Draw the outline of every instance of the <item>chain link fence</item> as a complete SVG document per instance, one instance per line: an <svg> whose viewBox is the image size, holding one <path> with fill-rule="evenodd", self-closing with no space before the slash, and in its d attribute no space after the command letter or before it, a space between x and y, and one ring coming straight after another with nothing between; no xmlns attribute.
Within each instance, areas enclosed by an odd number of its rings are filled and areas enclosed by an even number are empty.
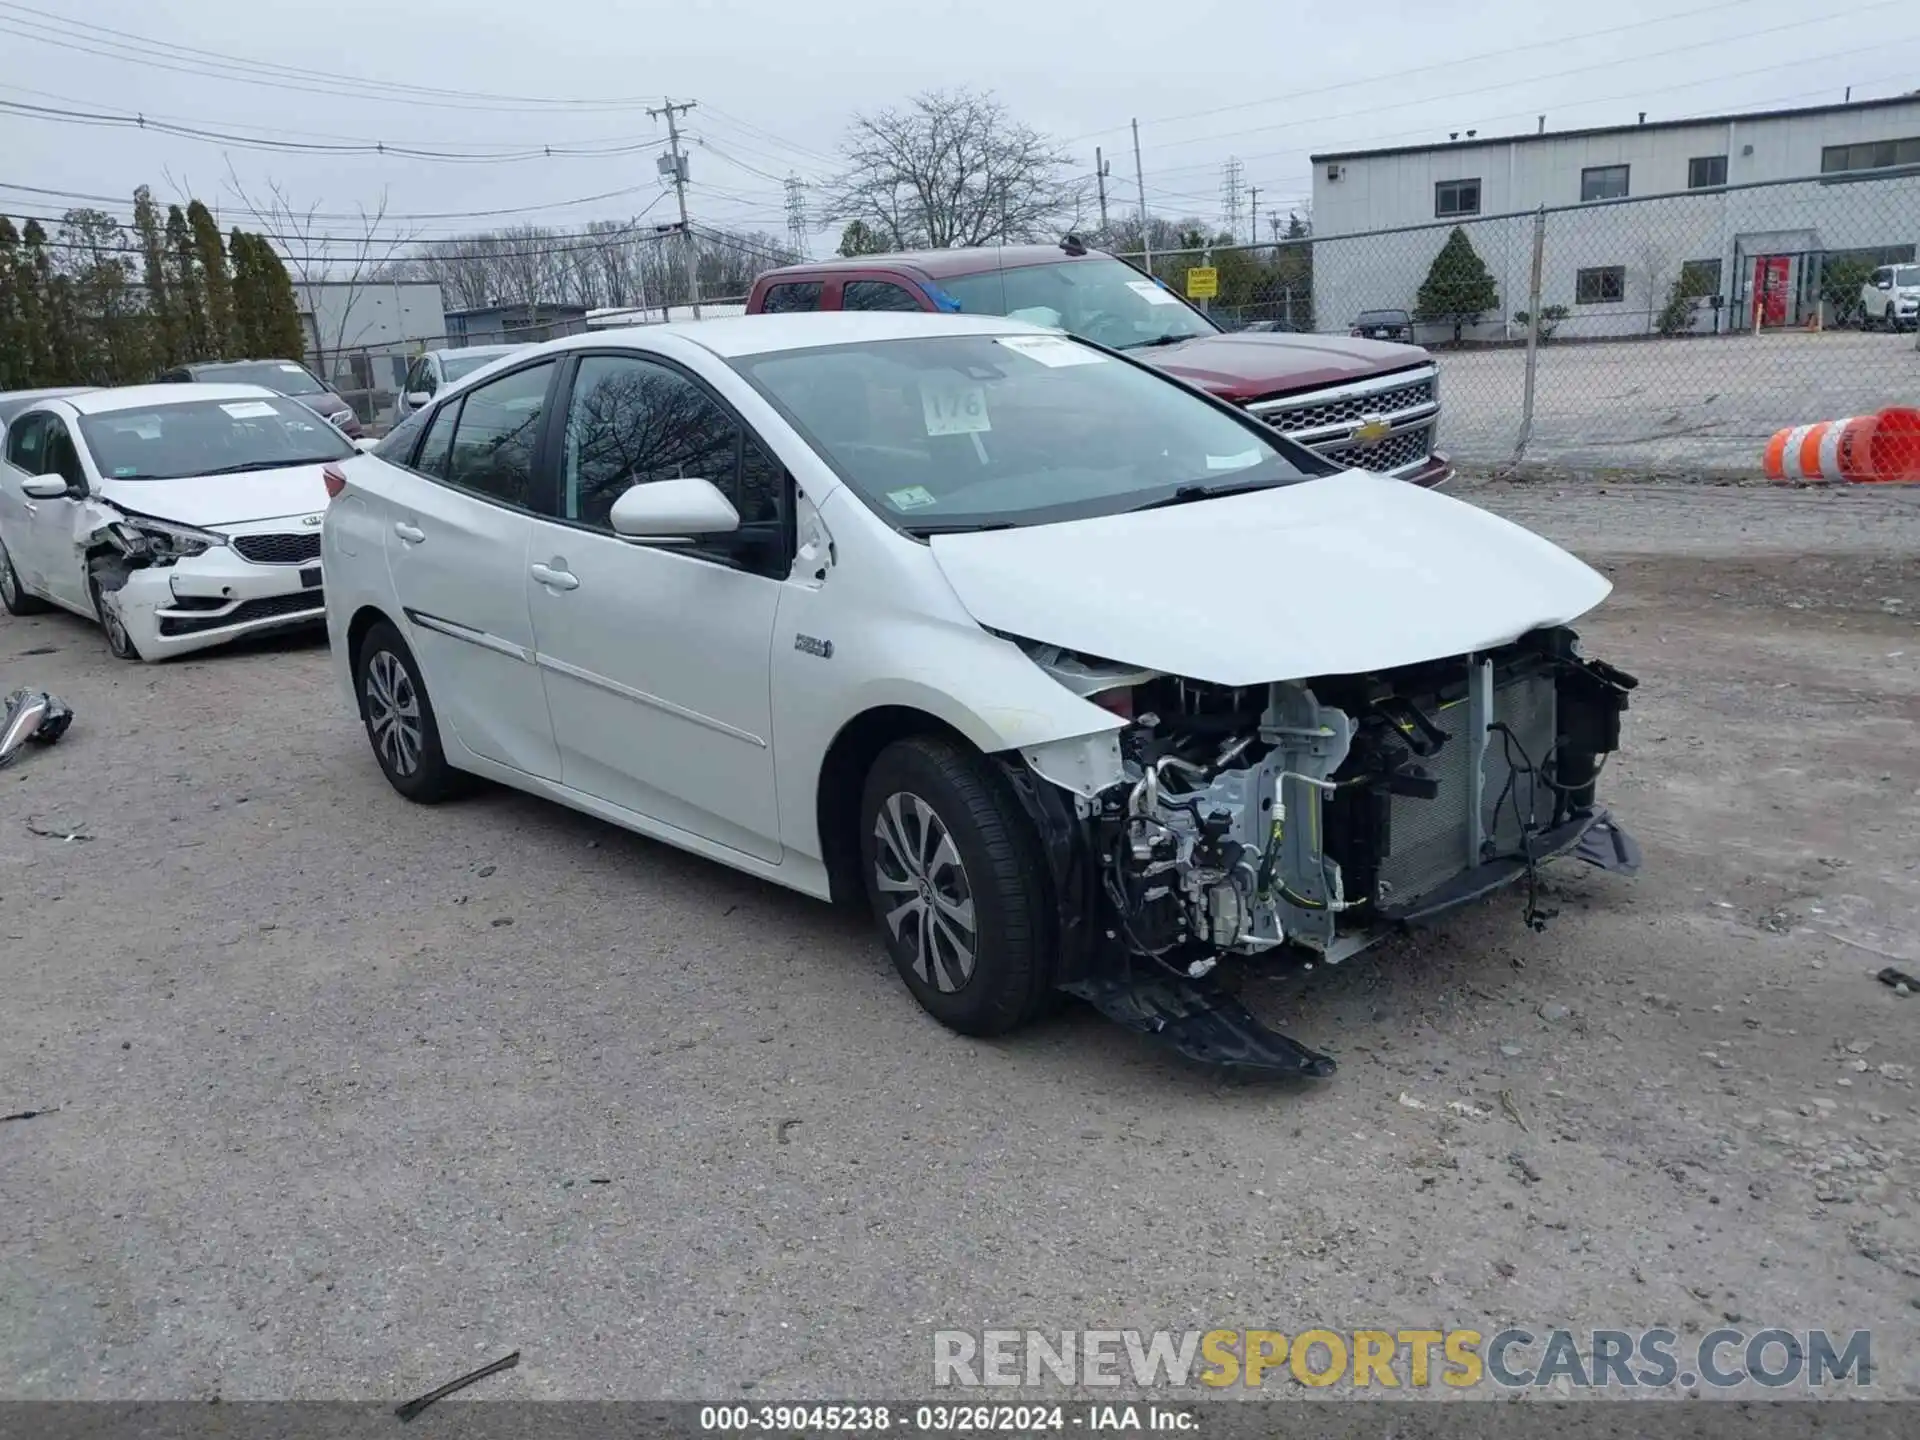
<svg viewBox="0 0 1920 1440"><path fill-rule="evenodd" d="M476 330L364 345L333 347L311 345L305 358L310 369L346 401L370 434L381 435L395 423L400 397L406 393L407 376L416 359L431 351L458 351L472 346L529 345L587 332L692 319L691 307L680 305L667 310L651 307L592 312L588 317L515 324L498 330ZM744 314L745 296L704 298L701 305L702 318Z"/></svg>
<svg viewBox="0 0 1920 1440"><path fill-rule="evenodd" d="M1915 339L1899 336L1920 316L1920 171L1891 174L1842 174L1452 220L1405 228L1260 244L1124 256L1184 294L1191 269L1214 268L1219 292L1204 305L1224 327L1408 339L1432 349L1442 372L1442 448L1476 470L1521 466L1656 473L1757 474L1767 438L1783 427L1920 401L1920 362Z"/></svg>

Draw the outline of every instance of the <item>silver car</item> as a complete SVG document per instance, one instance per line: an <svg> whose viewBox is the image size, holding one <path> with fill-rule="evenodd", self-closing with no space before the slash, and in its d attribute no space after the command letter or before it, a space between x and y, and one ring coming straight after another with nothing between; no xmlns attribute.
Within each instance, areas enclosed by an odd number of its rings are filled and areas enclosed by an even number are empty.
<svg viewBox="0 0 1920 1440"><path fill-rule="evenodd" d="M513 354L526 347L509 345L491 345L426 351L415 358L409 367L396 408L396 419L402 419L427 405L442 386L460 380L498 359Z"/></svg>

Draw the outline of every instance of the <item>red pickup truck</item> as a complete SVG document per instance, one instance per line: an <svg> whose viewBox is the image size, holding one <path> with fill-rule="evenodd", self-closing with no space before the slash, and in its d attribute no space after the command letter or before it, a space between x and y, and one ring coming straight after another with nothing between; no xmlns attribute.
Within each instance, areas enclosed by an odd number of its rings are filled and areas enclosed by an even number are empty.
<svg viewBox="0 0 1920 1440"><path fill-rule="evenodd" d="M747 304L748 314L822 310L886 310L997 314L1052 326L1117 349L1137 351L1152 365L1246 409L1337 464L1395 476L1428 487L1450 480L1454 467L1436 448L1440 409L1437 365L1422 347L1342 336L1223 330L1164 285L1111 255L1088 249L1070 239L1061 245L939 250L838 259L774 269L757 278Z"/></svg>

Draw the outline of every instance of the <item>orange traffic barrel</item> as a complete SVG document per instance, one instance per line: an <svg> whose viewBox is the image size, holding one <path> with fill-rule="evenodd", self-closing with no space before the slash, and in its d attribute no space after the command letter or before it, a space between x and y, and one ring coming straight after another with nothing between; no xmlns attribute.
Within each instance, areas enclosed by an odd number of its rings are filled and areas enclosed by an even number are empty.
<svg viewBox="0 0 1920 1440"><path fill-rule="evenodd" d="M1858 483L1920 482L1920 410L1896 407L1872 415L1791 427L1777 431L1763 452L1766 477L1778 481L1816 481Z"/></svg>

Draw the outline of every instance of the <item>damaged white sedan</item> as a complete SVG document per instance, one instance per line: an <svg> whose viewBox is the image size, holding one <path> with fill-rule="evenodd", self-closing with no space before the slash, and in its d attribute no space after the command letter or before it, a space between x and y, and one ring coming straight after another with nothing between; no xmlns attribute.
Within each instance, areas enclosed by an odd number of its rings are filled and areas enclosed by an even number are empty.
<svg viewBox="0 0 1920 1440"><path fill-rule="evenodd" d="M1336 961L1391 930L1518 884L1532 925L1538 867L1564 855L1631 872L1638 851L1597 802L1595 786L1635 681L1582 653L1568 624L1607 596L1607 580L1545 540L1448 495L1333 466L1263 424L1122 354L1006 319L843 313L770 316L577 337L540 346L408 420L377 451L342 465L322 534L336 672L394 789L432 802L485 775L814 895L867 904L904 982L935 1018L972 1035L1011 1030L1063 989L1200 1060L1299 1074L1329 1074L1331 1057L1265 1028L1221 984L1221 968L1288 953Z"/></svg>
<svg viewBox="0 0 1920 1440"><path fill-rule="evenodd" d="M131 660L159 660L261 632L324 622L319 533L326 498L324 468L357 453L349 441L305 407L256 385L166 385L88 391L37 401L10 418L0 454L0 602L14 615L58 605L101 624L113 654Z"/></svg>

